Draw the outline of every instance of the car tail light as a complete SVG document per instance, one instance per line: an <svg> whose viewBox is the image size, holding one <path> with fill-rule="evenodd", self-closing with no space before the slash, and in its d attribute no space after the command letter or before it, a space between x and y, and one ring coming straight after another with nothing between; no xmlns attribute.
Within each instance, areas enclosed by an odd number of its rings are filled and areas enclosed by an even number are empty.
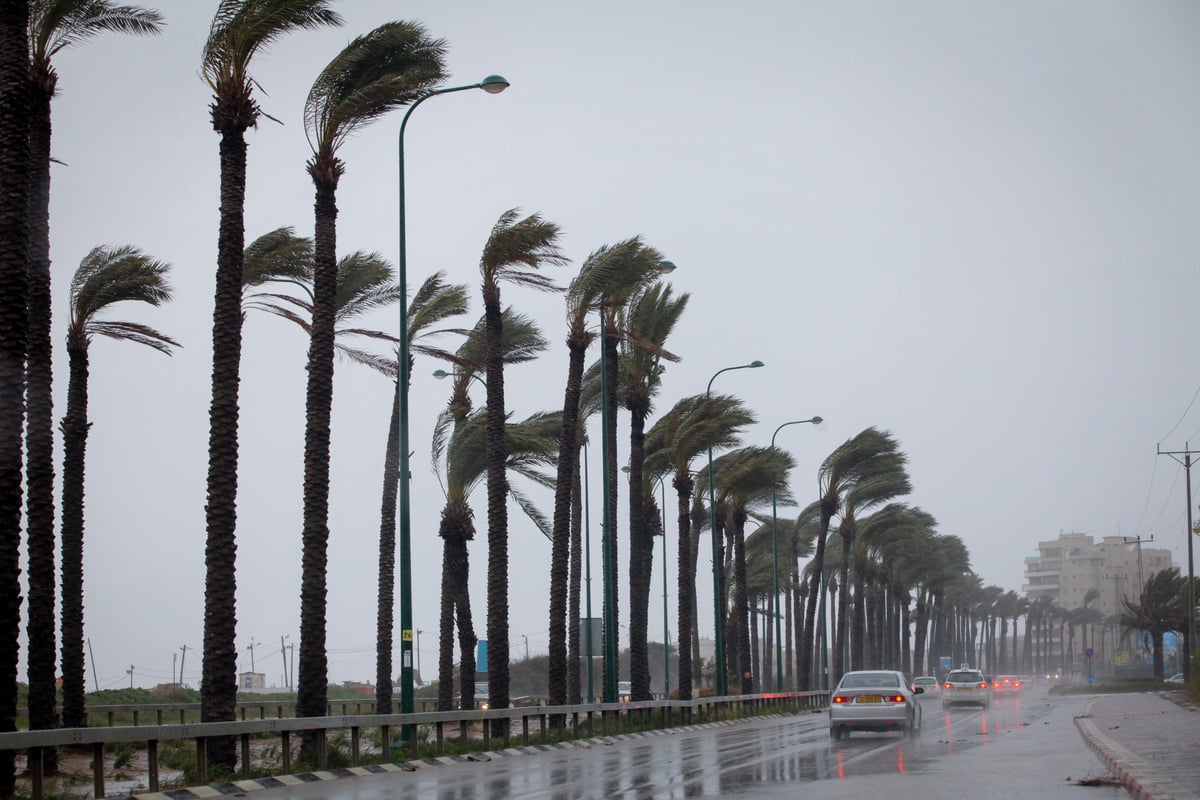
<svg viewBox="0 0 1200 800"><path fill-rule="evenodd" d="M845 703L850 702L851 698L846 696L836 695L832 698L832 702L836 704L841 703Z"/></svg>
<svg viewBox="0 0 1200 800"><path fill-rule="evenodd" d="M997 689L1001 687L1001 683L998 681L993 684L993 688Z"/></svg>
<svg viewBox="0 0 1200 800"><path fill-rule="evenodd" d="M951 689L953 688L951 683L947 682L944 686L945 689Z"/></svg>
<svg viewBox="0 0 1200 800"><path fill-rule="evenodd" d="M895 695L891 696L885 696L884 700L888 702L899 703L903 703L905 699L902 695Z"/></svg>
<svg viewBox="0 0 1200 800"><path fill-rule="evenodd" d="M978 686L978 688L982 688L986 689L987 687L987 683L985 682L981 682Z"/></svg>
<svg viewBox="0 0 1200 800"><path fill-rule="evenodd" d="M1014 682L1013 685L1014 687L1018 688L1022 685L1020 681L1016 681L1018 682Z"/></svg>

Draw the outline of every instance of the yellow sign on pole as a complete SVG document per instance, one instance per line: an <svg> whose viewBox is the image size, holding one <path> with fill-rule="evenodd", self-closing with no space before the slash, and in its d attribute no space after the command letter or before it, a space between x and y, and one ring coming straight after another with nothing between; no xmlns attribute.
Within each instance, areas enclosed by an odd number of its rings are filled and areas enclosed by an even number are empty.
<svg viewBox="0 0 1200 800"><path fill-rule="evenodd" d="M407 642L412 642L414 637L413 636L413 629L404 629L402 632L402 641Z"/></svg>

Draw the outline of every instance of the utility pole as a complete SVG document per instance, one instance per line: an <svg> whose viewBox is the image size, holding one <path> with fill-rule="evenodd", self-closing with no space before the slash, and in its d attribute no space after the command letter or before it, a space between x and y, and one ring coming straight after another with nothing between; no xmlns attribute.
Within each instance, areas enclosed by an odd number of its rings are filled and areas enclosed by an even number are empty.
<svg viewBox="0 0 1200 800"><path fill-rule="evenodd" d="M181 656L180 663L179 682L181 686L185 686L183 677L184 673L184 665L186 658L187 645L185 644L181 646L182 655Z"/></svg>
<svg viewBox="0 0 1200 800"><path fill-rule="evenodd" d="M255 664L254 651L255 646L258 644L252 636L251 642L247 648L250 654L251 660L251 671L252 673L256 672Z"/></svg>
<svg viewBox="0 0 1200 800"><path fill-rule="evenodd" d="M281 658L283 662L283 677L284 685L290 687L291 684L288 672L288 668L287 649L285 645L285 640L288 636L281 636L280 640L281 646Z"/></svg>
<svg viewBox="0 0 1200 800"><path fill-rule="evenodd" d="M1128 537L1122 537L1125 544L1134 543L1137 547L1138 586L1138 594L1139 600L1144 589L1144 577L1141 546L1143 542L1151 542L1155 539L1152 534L1147 540L1143 538L1139 535L1136 539Z"/></svg>
<svg viewBox="0 0 1200 800"><path fill-rule="evenodd" d="M131 664L130 668L127 671L130 677L130 689L133 689L133 681L134 665Z"/></svg>
<svg viewBox="0 0 1200 800"><path fill-rule="evenodd" d="M1191 455L1189 443L1185 442L1185 451L1162 451L1160 446L1156 446L1157 455L1168 455L1185 467L1187 517L1188 597L1188 648L1196 648L1196 607L1193 552L1193 526L1190 472L1191 462ZM1185 679L1190 679L1191 655L1184 647ZM1177 457L1183 455L1182 461Z"/></svg>

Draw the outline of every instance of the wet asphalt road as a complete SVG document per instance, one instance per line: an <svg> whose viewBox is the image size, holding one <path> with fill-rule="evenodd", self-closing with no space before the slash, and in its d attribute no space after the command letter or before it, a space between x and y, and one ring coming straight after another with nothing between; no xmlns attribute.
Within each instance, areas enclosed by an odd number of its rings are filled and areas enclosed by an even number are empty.
<svg viewBox="0 0 1200 800"><path fill-rule="evenodd" d="M937 696L923 697L923 733L914 740L895 734L857 733L837 743L829 738L825 713L695 729L568 750L425 768L409 773L361 777L253 792L254 798L350 798L357 800L424 798L440 800L570 800L621 798L834 798L885 798L922 800L984 798L1057 800L1129 797L1120 786L1079 787L1077 780L1107 776L1107 770L1085 745L1071 721L1084 703L1080 698L1049 698L1036 686L1021 697L996 698L990 710L958 706L944 713Z"/></svg>

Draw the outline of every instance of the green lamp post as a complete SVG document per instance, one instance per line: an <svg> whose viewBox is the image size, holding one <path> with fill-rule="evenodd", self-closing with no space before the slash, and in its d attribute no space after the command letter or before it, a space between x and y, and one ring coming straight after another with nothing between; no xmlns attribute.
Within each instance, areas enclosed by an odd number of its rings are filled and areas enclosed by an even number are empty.
<svg viewBox="0 0 1200 800"><path fill-rule="evenodd" d="M711 539L712 548L715 626L716 696L721 697L726 695L724 632L723 612L724 608L721 568L720 544L717 532L715 498L715 484L713 472L713 453L711 445L708 449L708 465ZM711 388L716 377L725 372L739 369L758 368L766 365L761 361L755 360L747 364L728 367L719 370L711 377L706 390L706 399L711 396Z"/></svg>
<svg viewBox="0 0 1200 800"><path fill-rule="evenodd" d="M478 83L432 90L410 104L402 120L398 136L399 205L398 210L399 236L398 279L400 294L398 365L400 378L397 384L399 424L399 539L401 656L401 713L408 714L414 712L414 684L411 541L408 393L409 375L408 352L409 347L406 276L406 243L404 131L414 110L423 102L433 96L479 88L490 94L498 94L509 86L509 82L499 75L489 75Z"/></svg>
<svg viewBox="0 0 1200 800"><path fill-rule="evenodd" d="M772 537L773 559L773 595L772 612L774 616L775 632L776 665L775 687L777 692L781 692L783 679L781 627L780 615L778 607L779 601L779 560L777 526L777 515L776 488L772 487ZM815 416L808 419L791 421L781 424L774 432L771 439L771 448L775 449L775 439L780 430L790 425L809 423L816 425L822 424L823 420L821 416Z"/></svg>

